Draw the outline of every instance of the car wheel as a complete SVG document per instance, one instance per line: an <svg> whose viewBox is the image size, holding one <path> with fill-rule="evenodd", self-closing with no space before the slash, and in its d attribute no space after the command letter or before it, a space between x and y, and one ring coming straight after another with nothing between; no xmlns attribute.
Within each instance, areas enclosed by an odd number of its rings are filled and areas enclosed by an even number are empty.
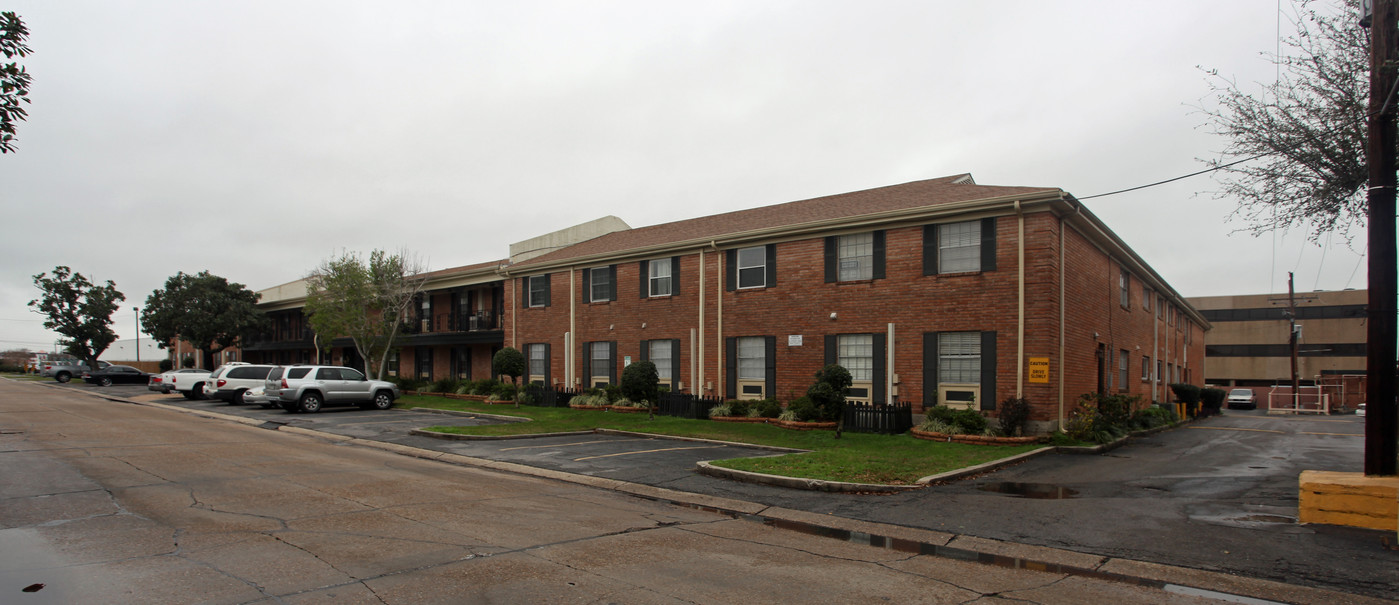
<svg viewBox="0 0 1399 605"><path fill-rule="evenodd" d="M191 390L191 399L196 400L202 400L207 398L204 392L205 383L197 383Z"/></svg>
<svg viewBox="0 0 1399 605"><path fill-rule="evenodd" d="M247 403L245 396L247 390L240 390L235 393L232 401L229 403L235 403L239 405L246 405Z"/></svg>
<svg viewBox="0 0 1399 605"><path fill-rule="evenodd" d="M289 403L285 402L277 404L288 413L296 413L299 409L298 403L294 402Z"/></svg>
<svg viewBox="0 0 1399 605"><path fill-rule="evenodd" d="M105 387L111 386L113 383L111 377L101 377L98 382L99 385Z"/></svg>
<svg viewBox="0 0 1399 605"><path fill-rule="evenodd" d="M181 392L181 395L188 400L195 400L197 397L195 390L190 390Z"/></svg>
<svg viewBox="0 0 1399 605"><path fill-rule="evenodd" d="M64 372L59 372L55 377L56 380L61 383L68 383L71 379L71 374Z"/></svg>
<svg viewBox="0 0 1399 605"><path fill-rule="evenodd" d="M301 411L309 413L314 413L319 411L322 407L322 403L320 395L315 393L305 393L300 399L299 406Z"/></svg>
<svg viewBox="0 0 1399 605"><path fill-rule="evenodd" d="M393 404L393 398L389 393L381 391L375 394L373 401L373 408L380 410L386 410L391 408Z"/></svg>

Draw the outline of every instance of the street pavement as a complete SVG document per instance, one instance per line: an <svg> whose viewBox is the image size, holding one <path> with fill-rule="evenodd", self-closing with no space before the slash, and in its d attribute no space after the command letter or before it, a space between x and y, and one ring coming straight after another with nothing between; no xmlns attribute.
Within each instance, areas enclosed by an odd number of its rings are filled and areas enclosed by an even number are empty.
<svg viewBox="0 0 1399 605"><path fill-rule="evenodd" d="M388 413L348 410L311 416L220 405L216 402L179 402L184 406L240 414L273 422L314 423L315 429L492 460L500 460L848 519L1077 552L1117 559L1141 561L1387 598L1399 593L1399 555L1383 547L1387 532L1296 524L1297 476L1301 470L1353 470L1360 462L1362 422L1356 417L1295 418L1236 412L1133 441L1130 445L1101 456L1052 455L1036 458L988 475L896 495L829 494L726 481L693 473L694 460L772 454L662 440L594 435L494 442L448 442L406 434L406 427L483 422L472 419L398 411Z"/></svg>
<svg viewBox="0 0 1399 605"><path fill-rule="evenodd" d="M1107 577L991 565L793 532L749 517L631 496L614 490L407 457L369 447L172 411L81 396L78 391L0 380L0 603L384 603L790 603L794 602L909 603L1218 603L1180 586L1146 586ZM934 538L909 530L910 539ZM1311 603L1329 595L1314 591Z"/></svg>

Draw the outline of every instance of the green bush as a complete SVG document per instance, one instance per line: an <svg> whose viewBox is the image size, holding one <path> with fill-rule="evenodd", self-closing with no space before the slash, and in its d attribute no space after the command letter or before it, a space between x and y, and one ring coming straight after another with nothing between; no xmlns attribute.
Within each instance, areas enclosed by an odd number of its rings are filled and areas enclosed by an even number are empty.
<svg viewBox="0 0 1399 605"><path fill-rule="evenodd" d="M491 396L498 401L513 401L518 391L515 385L507 383L499 383L495 388Z"/></svg>
<svg viewBox="0 0 1399 605"><path fill-rule="evenodd" d="M457 389L458 384L455 379L445 378L433 382L426 390L433 393L455 393Z"/></svg>
<svg viewBox="0 0 1399 605"><path fill-rule="evenodd" d="M1186 414L1194 418L1198 413L1198 405L1201 399L1201 391L1200 387L1194 385L1181 383L1174 383L1169 386L1178 400L1186 405Z"/></svg>
<svg viewBox="0 0 1399 605"><path fill-rule="evenodd" d="M1030 404L1028 400L1022 397L1013 397L1005 399L999 406L998 423L1000 432L1005 436L1011 437L1023 435L1030 413Z"/></svg>
<svg viewBox="0 0 1399 605"><path fill-rule="evenodd" d="M475 381L469 380L460 380L454 392L457 394L473 394L475 387Z"/></svg>
<svg viewBox="0 0 1399 605"><path fill-rule="evenodd" d="M959 432L954 434L966 434L979 435L985 432L988 425L986 418L977 410L971 409L953 409L943 405L936 405L925 410L925 417L929 420L936 420L950 427L955 427Z"/></svg>
<svg viewBox="0 0 1399 605"><path fill-rule="evenodd" d="M820 420L820 413L817 407L810 397L806 396L802 396L788 403L787 409L794 417L796 421L803 422L811 422Z"/></svg>
<svg viewBox="0 0 1399 605"><path fill-rule="evenodd" d="M622 398L621 386L610 384L605 386L602 390L606 396L609 404L613 403Z"/></svg>
<svg viewBox="0 0 1399 605"><path fill-rule="evenodd" d="M749 411L750 416L765 418L776 418L780 416L782 412L782 406L774 399L769 398L759 401L753 402Z"/></svg>
<svg viewBox="0 0 1399 605"><path fill-rule="evenodd" d="M402 391L420 391L423 381L412 377L399 377L395 378L390 378L391 381L396 382Z"/></svg>
<svg viewBox="0 0 1399 605"><path fill-rule="evenodd" d="M505 347L495 353L492 359L493 376L507 376L511 378L512 384L518 381L519 377L525 373L527 365L524 355L518 350L512 347Z"/></svg>
<svg viewBox="0 0 1399 605"><path fill-rule="evenodd" d="M168 372L172 370L174 366L173 360L168 358L160 360L158 366L159 372L163 373Z"/></svg>
<svg viewBox="0 0 1399 605"><path fill-rule="evenodd" d="M659 378L657 369L654 363L650 361L639 361L627 365L623 372L621 382L621 392L629 400L640 403L654 403L658 401L658 388ZM648 407L643 405L637 407Z"/></svg>
<svg viewBox="0 0 1399 605"><path fill-rule="evenodd" d="M1134 431L1146 430L1173 423L1178 420L1173 407L1159 406L1152 406L1134 413L1129 424L1129 428Z"/></svg>
<svg viewBox="0 0 1399 605"><path fill-rule="evenodd" d="M853 382L850 372L845 368L836 364L831 364L824 367L815 374L816 382L808 389L807 396L817 408L819 421L836 421L840 419L843 411L846 390Z"/></svg>
<svg viewBox="0 0 1399 605"><path fill-rule="evenodd" d="M1201 390L1201 403L1203 408L1217 414L1224 404L1227 394L1226 390L1211 387L1207 387Z"/></svg>
<svg viewBox="0 0 1399 605"><path fill-rule="evenodd" d="M498 379L492 378L486 378L475 382L472 389L472 394L489 396L496 392L497 388L502 384Z"/></svg>
<svg viewBox="0 0 1399 605"><path fill-rule="evenodd" d="M726 403L711 407L708 412L708 416L711 418L722 417L732 417L732 408Z"/></svg>
<svg viewBox="0 0 1399 605"><path fill-rule="evenodd" d="M181 360L181 367L186 369L190 368L194 368L196 365L196 361L194 355L185 355Z"/></svg>
<svg viewBox="0 0 1399 605"><path fill-rule="evenodd" d="M724 403L726 404L730 410L730 415L736 417L747 417L749 414L750 402L745 400L731 400Z"/></svg>

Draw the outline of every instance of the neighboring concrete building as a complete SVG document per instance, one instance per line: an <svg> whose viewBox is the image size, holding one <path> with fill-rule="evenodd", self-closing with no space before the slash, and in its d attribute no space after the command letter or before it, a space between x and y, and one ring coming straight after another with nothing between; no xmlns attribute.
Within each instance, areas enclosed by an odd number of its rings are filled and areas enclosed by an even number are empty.
<svg viewBox="0 0 1399 605"><path fill-rule="evenodd" d="M1060 189L982 186L960 175L613 232L505 267L505 343L526 353L531 381L571 387L616 383L625 364L639 360L656 361L663 380L678 391L727 397L792 399L803 394L822 364L838 363L853 371L852 399L971 406L994 415L998 402L1021 393L1032 403L1032 420L1041 431L1055 427L1081 394L1096 391L1141 395L1145 400L1168 401L1168 382L1201 383L1206 321L1134 252L1073 197Z"/></svg>
<svg viewBox="0 0 1399 605"><path fill-rule="evenodd" d="M1289 298L1287 293L1187 298L1215 327L1206 336L1205 381L1214 385L1254 387L1291 384L1291 348L1289 342ZM1366 374L1366 320L1368 293L1365 289L1364 290L1320 291L1296 294L1296 322L1300 328L1298 370L1302 385L1315 385L1322 376L1361 375Z"/></svg>

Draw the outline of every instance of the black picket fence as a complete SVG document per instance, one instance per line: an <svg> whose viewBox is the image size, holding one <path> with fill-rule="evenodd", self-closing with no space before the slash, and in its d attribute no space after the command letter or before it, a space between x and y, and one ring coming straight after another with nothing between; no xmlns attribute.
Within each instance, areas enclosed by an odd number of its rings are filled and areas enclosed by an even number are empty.
<svg viewBox="0 0 1399 605"><path fill-rule="evenodd" d="M877 403L846 402L843 409L843 431L890 434L900 434L907 431L913 427L912 412L912 404L895 401L893 404Z"/></svg>
<svg viewBox="0 0 1399 605"><path fill-rule="evenodd" d="M675 417L691 419L708 419L710 409L723 403L723 398L705 397L681 393L669 392L661 395L657 410L658 414Z"/></svg>
<svg viewBox="0 0 1399 605"><path fill-rule="evenodd" d="M522 404L538 407L568 407L570 400L575 396L584 393L582 389L558 389L535 384L527 384L524 389L525 393Z"/></svg>

